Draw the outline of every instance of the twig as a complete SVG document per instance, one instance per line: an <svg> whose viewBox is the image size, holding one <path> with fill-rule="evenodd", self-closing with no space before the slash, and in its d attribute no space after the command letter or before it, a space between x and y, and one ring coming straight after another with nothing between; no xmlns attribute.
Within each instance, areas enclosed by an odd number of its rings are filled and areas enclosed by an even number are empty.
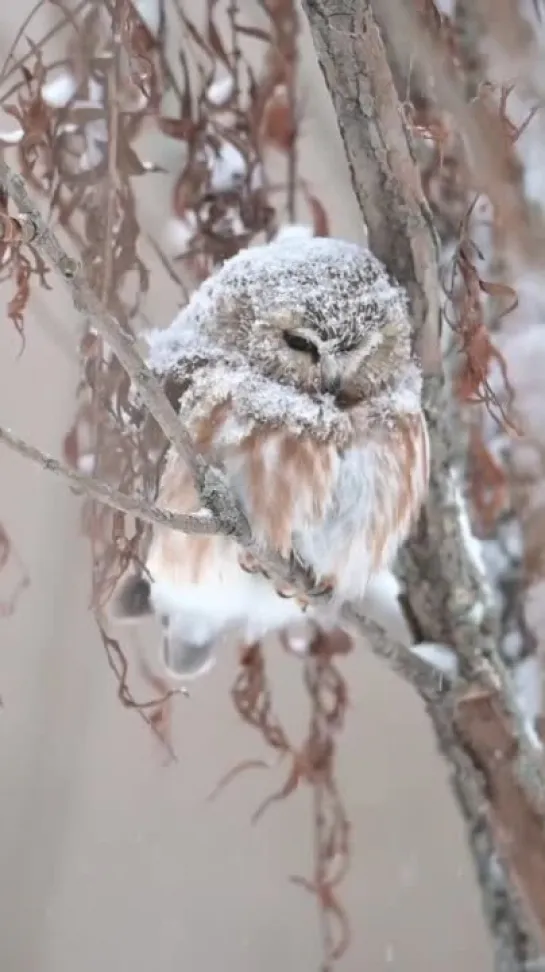
<svg viewBox="0 0 545 972"><path fill-rule="evenodd" d="M136 346L136 337L121 329L116 319L106 310L88 283L81 267L66 252L55 234L46 224L29 195L23 178L12 171L4 158L0 156L0 179L20 211L31 219L36 231L32 242L36 249L42 252L69 289L76 309L92 320L96 329L110 345L139 392L141 399L168 439L192 471L204 506L210 509L217 529L228 534L236 533L242 541L249 538L249 529L243 514L235 504L220 474L209 466L195 450L190 437L166 397L158 380L145 363Z"/></svg>
<svg viewBox="0 0 545 972"><path fill-rule="evenodd" d="M112 22L112 60L108 71L104 94L108 131L106 190L107 199L104 238L102 299L103 305L108 306L112 282L112 274L113 264L111 246L117 201L118 173L118 147L121 83L122 30L123 0L115 0Z"/></svg>
<svg viewBox="0 0 545 972"><path fill-rule="evenodd" d="M210 534L221 532L211 513L207 510L196 513L177 513L159 508L140 497L132 497L122 493L108 484L92 477L74 470L16 436L10 431L0 426L0 440L16 452L81 490L89 497L114 509L133 515L142 520L187 533Z"/></svg>
<svg viewBox="0 0 545 972"><path fill-rule="evenodd" d="M28 60L33 56L34 49L38 48L43 50L46 44L64 27L84 9L89 0L81 0L71 12L69 16L65 11L59 22L51 28L32 46L30 50L21 57L15 60L13 56L18 44L36 13L43 5L41 0L32 9L19 29L5 58L4 63L0 69L0 83L2 83ZM8 73L9 62L13 59L13 63Z"/></svg>

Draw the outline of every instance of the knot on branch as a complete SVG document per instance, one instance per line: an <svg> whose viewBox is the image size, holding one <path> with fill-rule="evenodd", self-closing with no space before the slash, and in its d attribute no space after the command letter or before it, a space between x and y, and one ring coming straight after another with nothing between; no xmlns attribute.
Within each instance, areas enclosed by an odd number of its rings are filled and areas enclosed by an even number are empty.
<svg viewBox="0 0 545 972"><path fill-rule="evenodd" d="M247 519L239 506L235 504L233 497L222 475L216 468L206 467L202 472L199 490L202 502L210 510L220 523L223 531L226 535L233 536L243 543L249 543L251 539L251 531Z"/></svg>

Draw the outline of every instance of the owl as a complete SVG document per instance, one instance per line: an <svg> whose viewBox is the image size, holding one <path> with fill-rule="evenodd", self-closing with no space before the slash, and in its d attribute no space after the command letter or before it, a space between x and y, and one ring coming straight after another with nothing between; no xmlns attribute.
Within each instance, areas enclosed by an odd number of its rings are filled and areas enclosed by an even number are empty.
<svg viewBox="0 0 545 972"><path fill-rule="evenodd" d="M162 621L164 665L183 679L205 673L213 663L215 647L225 633L236 630L246 644L307 621L333 625L343 604L362 599L371 580L390 566L425 496L428 479L428 438L421 402L421 373L411 351L411 326L405 294L367 248L332 238L289 238L240 251L203 283L169 328L148 333L149 364L162 381L200 455L222 471L252 530L259 555L250 561L233 537L190 535L155 526L143 572L123 580L115 597L114 616L130 621L152 612ZM259 552L274 552L303 565L330 594L326 613L275 585L260 570ZM173 449L165 459L157 501L165 510L195 512L201 505L189 469Z"/></svg>

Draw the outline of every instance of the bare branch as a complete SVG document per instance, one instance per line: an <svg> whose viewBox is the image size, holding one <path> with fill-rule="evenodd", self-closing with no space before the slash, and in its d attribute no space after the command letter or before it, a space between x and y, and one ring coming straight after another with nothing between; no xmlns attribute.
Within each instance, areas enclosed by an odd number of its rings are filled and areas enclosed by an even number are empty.
<svg viewBox="0 0 545 972"><path fill-rule="evenodd" d="M143 402L164 433L192 471L204 505L212 510L217 528L228 534L235 533L241 538L248 537L249 531L244 517L235 504L218 472L209 467L194 449L191 439L166 397L159 382L146 364L136 345L136 338L130 331L121 329L117 321L104 307L87 282L83 270L66 252L55 234L46 224L30 197L23 178L12 171L4 158L0 156L0 179L21 213L30 218L36 231L32 244L45 256L69 289L76 309L92 319L97 330L110 345L137 389Z"/></svg>
<svg viewBox="0 0 545 972"><path fill-rule="evenodd" d="M89 497L114 509L133 515L142 520L187 533L213 534L221 531L212 514L207 510L193 514L171 512L160 508L139 497L132 497L122 493L110 485L95 478L72 469L53 457L46 454L0 426L0 441L16 452L82 491Z"/></svg>
<svg viewBox="0 0 545 972"><path fill-rule="evenodd" d="M449 768L449 780L466 826L468 841L481 891L485 917L494 940L496 972L527 972L542 954L540 936L533 919L532 908L524 894L524 875L518 867L505 866L522 850L524 856L537 851L539 862L543 856L543 829L541 824L541 848L535 842L530 850L527 844L528 831L524 825L513 832L509 818L505 814L495 820L495 799L497 791L505 788L506 773L513 782L513 739L506 731L500 711L490 709L491 721L484 724L491 741L504 743L507 737L511 758L506 760L503 746L493 747L491 754L492 772L486 772L474 749L475 721L471 722L466 701L449 696L426 707L432 722L438 746ZM525 804L522 816L524 823L536 817L535 812ZM505 853L505 839L511 840L510 853ZM503 843L499 837L503 829ZM520 799L525 803L523 792Z"/></svg>
<svg viewBox="0 0 545 972"><path fill-rule="evenodd" d="M334 104L357 198L369 231L370 246L409 292L416 332L415 344L422 357L426 376L424 402L431 443L431 471L429 497L419 523L401 559L408 600L422 638L453 646L460 663L464 681L486 687L499 703L494 718L508 722L515 754L511 772L523 782L522 793L540 817L545 807L545 774L540 755L534 751L510 678L497 649L497 617L458 483L455 441L457 417L451 387L441 363L438 338L439 290L435 237L412 151L410 138L385 52L395 46L381 0L348 0L341 6L333 0L303 0L323 73ZM426 702L442 752L453 772L456 797L470 831L470 841L490 927L497 946L498 969L523 969L525 960L536 953L521 943L528 940L517 910L511 875L505 875L502 914L497 911L489 870L498 848L483 814L487 801L466 740L454 725L454 698ZM381 37L373 11L381 11Z"/></svg>
<svg viewBox="0 0 545 972"><path fill-rule="evenodd" d="M374 655L387 663L391 670L410 684L418 693L425 702L439 701L451 687L448 677L441 671L427 662L405 645L392 639L380 625L364 615L357 605L352 604L343 609L342 621L359 636L365 639Z"/></svg>
<svg viewBox="0 0 545 972"><path fill-rule="evenodd" d="M437 255L433 230L381 35L375 22L372 0L350 0L340 13L333 0L304 0L322 69L336 109L357 197L369 230L371 244L396 279L404 281L410 293L416 333L429 336L439 313ZM454 646L466 675L503 692L507 709L520 731L520 744L526 768L535 762L509 679L495 646L497 622L485 576L478 561L454 465L455 449L453 439L455 419L451 390L439 360L435 361L436 374L428 374L424 401L431 442L431 471L429 497L418 528L402 558L409 599L426 639ZM538 767L527 782L540 806L545 806L545 773ZM420 342L424 352L429 343L427 337Z"/></svg>
<svg viewBox="0 0 545 972"><path fill-rule="evenodd" d="M385 38L398 58L410 58L412 71L423 90L439 101L443 109L449 112L457 128L464 137L469 148L468 157L475 185L487 193L498 215L509 228L511 241L516 244L526 253L535 250L536 240L532 238L527 217L527 207L523 195L513 183L510 158L500 118L484 112L482 104L477 98L468 104L461 85L446 57L444 50L438 50L432 39L421 24L416 9L398 0L394 3L389 0L371 0Z"/></svg>
<svg viewBox="0 0 545 972"><path fill-rule="evenodd" d="M105 217L103 278L101 287L103 304L107 307L112 284L112 256L110 250L112 240L116 205L118 178L118 145L121 86L120 82L122 43L121 35L123 10L123 0L115 0L112 18L112 30L113 40L111 64L106 76L106 94L108 135L107 154L107 200Z"/></svg>
<svg viewBox="0 0 545 972"><path fill-rule="evenodd" d="M435 374L440 368L439 327L439 292L437 278L437 249L431 218L410 144L407 128L393 84L382 41L368 0L350 0L341 7L330 0L302 0L309 19L319 60L336 113L356 194L368 229L370 246L396 280L405 286L411 299L413 314L417 324L416 339L425 374Z"/></svg>

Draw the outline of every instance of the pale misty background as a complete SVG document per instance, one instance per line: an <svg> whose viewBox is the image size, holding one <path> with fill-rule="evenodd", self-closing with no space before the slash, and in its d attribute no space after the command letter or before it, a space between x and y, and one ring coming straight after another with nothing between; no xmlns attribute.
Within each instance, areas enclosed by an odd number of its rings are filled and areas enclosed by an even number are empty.
<svg viewBox="0 0 545 972"><path fill-rule="evenodd" d="M79 501L51 477L5 450L0 453L0 514L32 578L14 616L0 622L0 777L3 783L0 804L0 967L3 972L118 972L240 970L319 969L319 936L314 900L287 880L291 873L309 874L311 869L310 798L306 790L273 808L255 828L250 823L251 812L283 776L260 769L239 777L214 803L206 799L218 780L237 760L269 755L233 712L228 693L235 667L228 656L175 707L174 740L179 762L167 766L155 739L137 715L122 708L89 609L89 552L79 530ZM341 749L341 782L353 826L354 864L342 892L352 921L353 943L339 970L485 970L493 965L462 826L420 701L360 646L344 665L353 699ZM26 351L18 359L19 341L5 315L0 330L0 421L42 448L58 455L73 414L77 366L77 317L65 293L36 294L26 321ZM362 230L332 113L308 38L304 41L305 114L302 161L330 215L333 234L359 240ZM289 725L297 727L303 701L298 662L278 655L274 658L276 700ZM168 179L149 180L143 219L153 229L159 229L168 212ZM162 276L145 309L155 325L170 320L180 297ZM4 55L30 3L5 4L0 15L0 53ZM138 636L153 648L151 628Z"/></svg>

